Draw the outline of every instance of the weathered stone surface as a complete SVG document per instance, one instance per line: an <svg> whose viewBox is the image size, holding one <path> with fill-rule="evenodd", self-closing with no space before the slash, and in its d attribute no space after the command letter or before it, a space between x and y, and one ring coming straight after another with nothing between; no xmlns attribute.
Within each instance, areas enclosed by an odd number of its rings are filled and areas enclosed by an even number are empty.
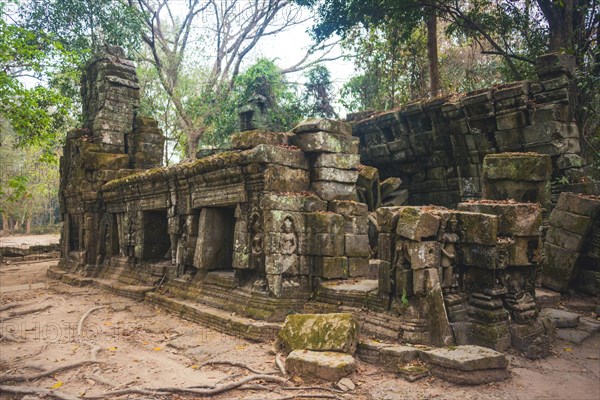
<svg viewBox="0 0 600 400"><path fill-rule="evenodd" d="M508 367L508 359L501 353L488 348L470 345L458 346L450 348L440 348L422 351L420 356L425 362L450 369L465 371L473 371L489 369L503 369Z"/></svg>
<svg viewBox="0 0 600 400"><path fill-rule="evenodd" d="M279 336L284 348L288 353L294 350L335 351L353 354L356 350L358 342L359 326L352 315L348 313L335 313L331 314L291 314L287 316Z"/></svg>
<svg viewBox="0 0 600 400"><path fill-rule="evenodd" d="M350 379L346 378L341 378L336 384L336 388L337 388L345 392L351 391L355 389L355 384Z"/></svg>
<svg viewBox="0 0 600 400"><path fill-rule="evenodd" d="M265 209L269 209L286 211L307 212L327 211L327 203L316 196L303 194L277 193L266 193L263 198L262 203L262 207Z"/></svg>
<svg viewBox="0 0 600 400"><path fill-rule="evenodd" d="M484 178L491 180L537 181L545 181L550 177L552 170L552 166L550 157L546 155L529 153L501 153L499 154L488 154L484 159L483 172L484 170Z"/></svg>
<svg viewBox="0 0 600 400"><path fill-rule="evenodd" d="M240 160L242 164L259 163L273 163L297 168L308 169L308 161L302 151L284 147L261 144L251 149L241 153L242 157Z"/></svg>
<svg viewBox="0 0 600 400"><path fill-rule="evenodd" d="M471 371L465 371L453 369L450 369L433 365L430 370L433 375L450 382L463 385L478 385L506 380L510 376L510 372L506 369L490 369Z"/></svg>
<svg viewBox="0 0 600 400"><path fill-rule="evenodd" d="M319 181L311 183L311 187L318 196L322 199L326 201L341 200L348 200L355 201L357 197L355 188L354 184L334 182Z"/></svg>
<svg viewBox="0 0 600 400"><path fill-rule="evenodd" d="M368 205L368 209L371 211L378 209L381 205L381 196L379 178L379 171L375 168L366 166L360 169L358 179L356 183L358 191L361 196L360 200Z"/></svg>
<svg viewBox="0 0 600 400"><path fill-rule="evenodd" d="M329 211L340 214L344 215L353 216L367 216L368 210L366 204L353 201L341 200L330 201L328 207Z"/></svg>
<svg viewBox="0 0 600 400"><path fill-rule="evenodd" d="M576 123L568 123L553 121L546 122L527 126L524 130L524 139L527 144L547 143L552 141L573 138L578 138L578 129Z"/></svg>
<svg viewBox="0 0 600 400"><path fill-rule="evenodd" d="M343 153L358 154L358 139L346 136L323 132L315 132L313 133L307 133L296 135L291 138L291 143L307 153Z"/></svg>
<svg viewBox="0 0 600 400"><path fill-rule="evenodd" d="M399 217L396 229L397 234L405 238L417 241L437 236L441 220L439 216L429 213L421 208L413 207L405 207L399 210Z"/></svg>
<svg viewBox="0 0 600 400"><path fill-rule="evenodd" d="M297 375L303 378L321 379L326 381L335 382L350 374L356 370L356 360L350 355L338 352L322 351L295 350L290 353L286 359L285 364L286 371L293 375Z"/></svg>
<svg viewBox="0 0 600 400"><path fill-rule="evenodd" d="M584 159L580 156L576 154L561 154L556 160L556 165L558 169L563 170L574 168L580 168L586 164Z"/></svg>
<svg viewBox="0 0 600 400"><path fill-rule="evenodd" d="M357 154L331 153L318 153L313 155L314 159L312 166L315 168L329 168L350 169L348 170L358 169L360 162L360 156Z"/></svg>
<svg viewBox="0 0 600 400"><path fill-rule="evenodd" d="M523 111L519 111L515 112L501 115L497 115L496 118L497 126L499 130L506 130L520 128L525 127L527 123L527 117Z"/></svg>
<svg viewBox="0 0 600 400"><path fill-rule="evenodd" d="M543 265L542 272L542 284L551 289L562 292L566 290L573 277L575 263L579 257L579 253L569 251L547 243L544 246L544 252L546 257L546 261Z"/></svg>
<svg viewBox="0 0 600 400"><path fill-rule="evenodd" d="M368 235L363 235L345 234L345 250L344 255L351 257L366 257L370 256L370 252L369 241Z"/></svg>
<svg viewBox="0 0 600 400"><path fill-rule="evenodd" d="M350 278L361 277L365 277L371 279L378 279L378 272L375 268L371 268L370 261L368 257L348 257L348 272Z"/></svg>
<svg viewBox="0 0 600 400"><path fill-rule="evenodd" d="M293 132L297 134L308 132L316 132L321 131L346 135L351 136L352 134L352 126L344 121L320 118L318 119L311 119L305 120L301 122L293 128Z"/></svg>
<svg viewBox="0 0 600 400"><path fill-rule="evenodd" d="M419 350L414 347L399 345L395 345L391 346L387 346L380 349L379 354L379 363L387 370L394 373L398 372L399 367L416 360L419 358Z"/></svg>
<svg viewBox="0 0 600 400"><path fill-rule="evenodd" d="M474 243L488 245L496 244L498 233L498 217L490 215L477 213L465 212L456 212L456 216L458 220L458 228L462 235L461 240L467 243Z"/></svg>
<svg viewBox="0 0 600 400"><path fill-rule="evenodd" d="M434 241L429 241L425 242L409 242L405 243L406 252L412 269L435 268L440 267L441 257L441 243Z"/></svg>
<svg viewBox="0 0 600 400"><path fill-rule="evenodd" d="M306 170L286 167L281 165L274 164L267 167L264 172L265 191L284 192L303 192L308 190L310 186L309 174Z"/></svg>
<svg viewBox="0 0 600 400"><path fill-rule="evenodd" d="M349 274L348 265L348 257L317 257L314 262L314 275L326 279L344 279L348 278Z"/></svg>
<svg viewBox="0 0 600 400"><path fill-rule="evenodd" d="M292 134L285 132L276 132L260 130L253 130L249 131L237 132L231 136L231 140L232 148L237 149L249 149L261 144L266 145L285 145L289 143L289 140Z"/></svg>
<svg viewBox="0 0 600 400"><path fill-rule="evenodd" d="M564 192L560 194L556 207L557 209L580 215L593 218L600 214L600 199L596 196L588 196L574 193Z"/></svg>
<svg viewBox="0 0 600 400"><path fill-rule="evenodd" d="M540 56L536 58L536 72L540 78L544 78L558 76L564 74L570 77L575 68L575 57L569 54L549 53Z"/></svg>
<svg viewBox="0 0 600 400"><path fill-rule="evenodd" d="M335 168L313 168L311 171L311 181L328 181L354 184L357 181L359 173L355 170L347 170Z"/></svg>
<svg viewBox="0 0 600 400"><path fill-rule="evenodd" d="M579 314L557 309L547 308L541 311L541 316L550 319L554 323L557 328L575 328L579 323Z"/></svg>
<svg viewBox="0 0 600 400"><path fill-rule="evenodd" d="M574 252L579 252L582 246L585 239L583 236L565 230L557 227L552 226L547 230L545 237L545 242L562 248Z"/></svg>
<svg viewBox="0 0 600 400"><path fill-rule="evenodd" d="M552 212L550 216L549 222L552 227L556 227L576 234L582 236L586 234L591 226L592 222L590 218L580 215L560 210L555 208Z"/></svg>
<svg viewBox="0 0 600 400"><path fill-rule="evenodd" d="M542 220L542 215L540 206L532 203L509 203L500 201L496 202L486 200L478 202L459 203L457 207L460 210L495 215L499 217L499 221L498 234L502 236L538 236L539 230Z"/></svg>

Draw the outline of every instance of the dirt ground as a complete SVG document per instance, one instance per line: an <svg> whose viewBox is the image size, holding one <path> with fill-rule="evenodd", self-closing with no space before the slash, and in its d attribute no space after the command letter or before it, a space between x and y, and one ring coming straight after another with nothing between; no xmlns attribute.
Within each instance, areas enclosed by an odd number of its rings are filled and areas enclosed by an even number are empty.
<svg viewBox="0 0 600 400"><path fill-rule="evenodd" d="M48 261L36 263L0 265L0 310L8 303L21 302L22 306L0 311L0 359L0 399L39 398L2 392L2 385L51 390L75 397L101 396L104 392L137 387L142 388L207 386L220 386L238 381L254 373L236 366L202 364L212 361L228 361L242 363L261 373L279 375L269 343L255 343L224 334L178 318L150 305L113 295L97 288L72 287L46 277L46 269L58 261ZM287 390L276 382L252 381L249 386L206 398L219 399L286 399L299 398L378 399L394 400L399 399L567 399L571 400L600 399L600 335L596 334L579 345L559 341L555 343L552 356L542 361L531 361L517 355L510 355L511 378L503 382L473 387L459 386L431 377L411 383L371 365L360 363L359 370L350 377L357 387L354 391L345 393L333 392L331 384L320 384L321 389ZM23 382L2 382L4 374L34 374L60 366L90 359L92 350L97 353L96 361L44 377ZM158 395L148 392L142 395L128 395L120 398L138 398L173 399L196 398L186 394ZM314 386L319 384L292 379L291 384L297 386ZM97 307L85 320L78 335L79 323L86 312ZM11 313L39 308L37 312L19 316Z"/></svg>
<svg viewBox="0 0 600 400"><path fill-rule="evenodd" d="M55 244L59 243L60 235L58 234L45 234L43 235L22 235L0 236L0 247L12 247L27 248L31 246L40 245L48 245Z"/></svg>

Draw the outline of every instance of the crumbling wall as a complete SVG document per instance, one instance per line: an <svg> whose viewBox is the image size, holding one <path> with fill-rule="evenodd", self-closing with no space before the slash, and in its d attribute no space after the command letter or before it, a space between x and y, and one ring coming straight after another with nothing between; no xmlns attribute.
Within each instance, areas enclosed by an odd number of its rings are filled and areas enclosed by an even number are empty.
<svg viewBox="0 0 600 400"><path fill-rule="evenodd" d="M552 162L552 177L556 182L565 180L579 181L583 160L580 156L579 132L574 120L569 98L569 88L572 69L569 56L550 54L539 58L536 66L539 82L522 81L464 94L419 101L407 104L398 109L378 114L354 123L353 134L360 138L361 163L378 167L382 179L393 176L401 178L409 191L409 205L432 204L454 207L458 202L482 198L482 165L486 155L504 152L535 152L550 155Z"/></svg>
<svg viewBox="0 0 600 400"><path fill-rule="evenodd" d="M114 241L108 247L104 244L110 241L110 230L114 222L107 220L100 188L107 182L125 177L140 170L136 168L149 168L159 165L162 159L164 138L154 121L136 117L139 100L139 87L133 63L126 59L122 50L115 47L106 47L103 51L93 56L86 65L81 87L84 122L83 128L74 130L68 133L60 163L60 179L59 199L64 223L61 238L61 265L66 268L79 270L90 275L98 264L102 264L107 256L119 251Z"/></svg>

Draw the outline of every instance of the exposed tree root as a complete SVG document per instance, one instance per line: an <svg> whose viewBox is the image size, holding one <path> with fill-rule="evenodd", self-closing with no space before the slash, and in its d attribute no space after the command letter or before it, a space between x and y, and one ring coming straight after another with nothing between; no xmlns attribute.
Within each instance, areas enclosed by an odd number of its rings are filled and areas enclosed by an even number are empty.
<svg viewBox="0 0 600 400"><path fill-rule="evenodd" d="M288 375L286 374L285 365L283 361L280 357L281 357L281 353L277 353L275 356L275 363L278 368L283 376L284 376Z"/></svg>
<svg viewBox="0 0 600 400"><path fill-rule="evenodd" d="M69 395L59 391L47 389L34 388L30 387L20 386L0 386L0 393L8 393L24 395L28 394L54 398L62 400L80 400L78 397Z"/></svg>
<svg viewBox="0 0 600 400"><path fill-rule="evenodd" d="M2 305L0 305L0 312L3 311L13 308L20 307L26 305L26 303L18 302L11 302L13 303L9 303Z"/></svg>
<svg viewBox="0 0 600 400"><path fill-rule="evenodd" d="M34 313L37 312L44 311L52 307L52 305L45 305L40 307L19 311L14 311L10 313L7 317L4 317L0 318L0 322L2 322L21 316Z"/></svg>
<svg viewBox="0 0 600 400"><path fill-rule="evenodd" d="M63 365L52 369L37 373L30 374L12 375L0 375L0 383L9 382L18 382L31 381L56 374L56 373L67 370L72 369L85 365L100 362L93 360L84 360L82 361L76 362Z"/></svg>
<svg viewBox="0 0 600 400"><path fill-rule="evenodd" d="M255 374L266 375L270 375L274 373L271 373L257 370L242 363L229 361L220 361L216 360L214 361L209 361L204 363L199 366L199 368L201 368L205 366L222 365L226 365L238 367L246 369L251 372Z"/></svg>
<svg viewBox="0 0 600 400"><path fill-rule="evenodd" d="M0 332L0 342L4 341L11 342L22 342L21 338L17 337L6 332Z"/></svg>
<svg viewBox="0 0 600 400"><path fill-rule="evenodd" d="M100 306L94 307L86 311L80 319L78 325L77 332L77 336L81 338L84 323L86 318L93 312L100 309L107 308L109 307L105 305L106 306Z"/></svg>
<svg viewBox="0 0 600 400"><path fill-rule="evenodd" d="M316 386L303 386L297 387L292 386L288 387L284 387L280 389L288 391L303 390L317 390L329 392L334 393L344 393L344 391L337 389L324 387Z"/></svg>
<svg viewBox="0 0 600 400"><path fill-rule="evenodd" d="M262 385L254 385L256 384L247 385L248 382L260 380L277 383L281 385L288 384L287 380L283 378L265 374L258 374L245 377L237 381L226 384L216 386L213 388L200 389L190 388L165 387L153 388L135 388L125 389L107 392L97 396L90 396L85 399L101 399L109 397L120 396L130 394L155 395L162 395L179 393L188 394L193 394L199 396L212 396L226 392L230 390L238 389L271 390L267 387Z"/></svg>
<svg viewBox="0 0 600 400"><path fill-rule="evenodd" d="M41 378L53 375L59 372L79 367L85 365L95 363L99 363L101 362L96 360L97 354L101 349L99 346L91 347L90 359L71 363L56 367L49 370L45 370L40 366L30 366L30 368L41 370L39 373L15 375L0 375L0 383L7 382L17 382L32 381ZM90 346L92 344L86 343Z"/></svg>
<svg viewBox="0 0 600 400"><path fill-rule="evenodd" d="M341 398L337 396L333 395L323 394L297 394L292 396L282 397L274 399L272 400L289 400L310 399L332 399L341 400ZM249 399L252 400L259 400L258 398L256 399Z"/></svg>

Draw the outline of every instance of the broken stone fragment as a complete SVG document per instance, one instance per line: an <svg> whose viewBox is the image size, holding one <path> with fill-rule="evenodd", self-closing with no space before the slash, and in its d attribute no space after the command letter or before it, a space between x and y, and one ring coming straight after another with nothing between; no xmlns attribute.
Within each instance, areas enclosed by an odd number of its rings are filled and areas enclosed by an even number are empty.
<svg viewBox="0 0 600 400"><path fill-rule="evenodd" d="M342 378L336 383L336 387L341 390L345 392L354 390L356 386L355 385L349 378Z"/></svg>
<svg viewBox="0 0 600 400"><path fill-rule="evenodd" d="M436 241L429 241L425 242L406 242L405 245L407 256L412 269L435 268L440 267L441 257L441 243Z"/></svg>
<svg viewBox="0 0 600 400"><path fill-rule="evenodd" d="M237 132L231 136L231 144L233 149L249 149L261 144L268 145L287 145L292 134L288 132L276 132L260 130L252 130L250 131Z"/></svg>
<svg viewBox="0 0 600 400"><path fill-rule="evenodd" d="M342 378L350 374L356 370L356 361L351 355L338 352L326 351L293 350L286 359L285 368L290 374L299 376L303 378L318 379L333 382L339 381Z"/></svg>
<svg viewBox="0 0 600 400"><path fill-rule="evenodd" d="M427 238L435 237L437 234L440 226L441 220L439 216L429 213L418 207L404 207L399 210L399 217L396 229L398 235L411 240L420 241Z"/></svg>
<svg viewBox="0 0 600 400"><path fill-rule="evenodd" d="M329 314L291 314L287 316L279 336L283 347L287 353L296 350L334 351L352 354L356 351L358 341L359 327L352 314L348 313L333 313Z"/></svg>
<svg viewBox="0 0 600 400"><path fill-rule="evenodd" d="M550 319L554 324L558 328L574 328L578 326L579 322L579 314L562 310L556 309L552 309L548 308L541 311L541 316Z"/></svg>
<svg viewBox="0 0 600 400"><path fill-rule="evenodd" d="M357 200L357 196L354 184L349 183L345 183L325 181L317 181L311 183L311 188L321 199L326 201L341 200L350 200L354 201Z"/></svg>
<svg viewBox="0 0 600 400"><path fill-rule="evenodd" d="M361 190L359 191L362 195L361 201L367 204L369 210L372 211L377 210L381 205L381 196L379 178L379 173L376 167L363 166L360 170L356 184Z"/></svg>
<svg viewBox="0 0 600 400"><path fill-rule="evenodd" d="M546 287L561 292L566 291L573 278L575 265L580 255L580 253L567 250L549 243L544 243L544 252L546 260L543 265L542 274L542 284Z"/></svg>
<svg viewBox="0 0 600 400"><path fill-rule="evenodd" d="M322 131L326 132L352 136L352 126L344 121L329 119L320 118L318 119L311 119L305 120L301 122L293 128L293 132L297 134Z"/></svg>

